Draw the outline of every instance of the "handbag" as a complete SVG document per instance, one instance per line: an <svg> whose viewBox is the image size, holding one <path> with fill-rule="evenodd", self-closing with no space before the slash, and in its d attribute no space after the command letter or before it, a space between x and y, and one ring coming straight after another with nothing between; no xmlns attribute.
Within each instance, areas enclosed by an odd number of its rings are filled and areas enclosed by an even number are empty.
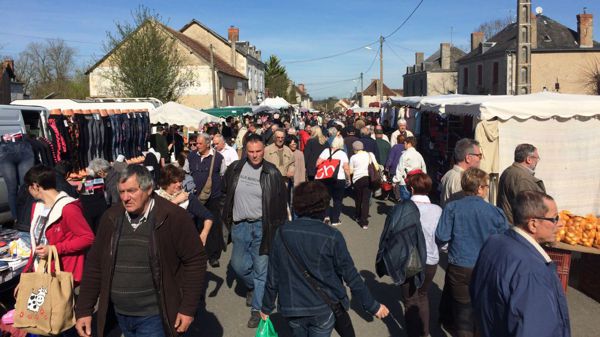
<svg viewBox="0 0 600 337"><path fill-rule="evenodd" d="M340 302L334 302L318 283L317 281L293 254L289 248L281 230L279 230L279 234L282 240L284 246L288 254L300 270L302 270L302 274L313 289L333 311L335 318L335 329L341 337L356 337L353 327L351 319L348 313Z"/></svg>
<svg viewBox="0 0 600 337"><path fill-rule="evenodd" d="M412 247L411 250L410 254L409 254L405 269L406 279L410 278L418 274L424 270L418 250L416 247Z"/></svg>
<svg viewBox="0 0 600 337"><path fill-rule="evenodd" d="M278 337L278 335L269 317L265 320L261 320L259 324L256 332L255 337Z"/></svg>
<svg viewBox="0 0 600 337"><path fill-rule="evenodd" d="M369 179L369 187L373 190L380 188L382 179L381 174L379 170L375 165L371 159L371 155L372 154L368 153L369 159L368 169Z"/></svg>
<svg viewBox="0 0 600 337"><path fill-rule="evenodd" d="M212 177L216 153L213 153L210 166L209 173L207 179L207 180L204 185L198 196L198 199L204 206L209 199L210 199L212 188Z"/></svg>
<svg viewBox="0 0 600 337"><path fill-rule="evenodd" d="M69 329L75 325L74 309L73 278L72 273L61 271L58 254L55 246L48 246L49 252L47 260L40 260L37 270L33 272L21 274L15 307L14 327L22 329L32 334L45 335L57 335ZM54 265L54 271L51 270Z"/></svg>
<svg viewBox="0 0 600 337"><path fill-rule="evenodd" d="M335 180L337 179L340 163L340 159L332 159L332 157L335 153L339 151L339 149L333 152L333 154L329 148L330 153L329 157L318 165L317 166L317 171L315 177L316 180Z"/></svg>

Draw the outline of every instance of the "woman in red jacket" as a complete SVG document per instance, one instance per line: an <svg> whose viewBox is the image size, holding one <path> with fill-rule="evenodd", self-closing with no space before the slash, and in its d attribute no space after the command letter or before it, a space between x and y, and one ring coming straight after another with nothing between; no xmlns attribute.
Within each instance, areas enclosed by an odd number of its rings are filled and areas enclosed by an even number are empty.
<svg viewBox="0 0 600 337"><path fill-rule="evenodd" d="M83 272L85 253L94 240L94 234L83 216L81 204L78 200L68 196L65 192L57 192L56 187L56 180L55 175L51 168L41 165L32 168L25 174L24 181L31 195L38 201L33 205L30 231L31 237L32 253L25 271L33 264L36 268L39 259L45 259L48 255L48 245L56 246L62 270L73 274L75 286L80 282Z"/></svg>

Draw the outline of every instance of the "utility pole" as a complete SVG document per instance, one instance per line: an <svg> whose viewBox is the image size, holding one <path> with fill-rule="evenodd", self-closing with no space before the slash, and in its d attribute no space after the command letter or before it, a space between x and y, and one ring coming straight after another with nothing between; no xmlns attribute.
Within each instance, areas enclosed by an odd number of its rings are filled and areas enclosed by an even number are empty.
<svg viewBox="0 0 600 337"><path fill-rule="evenodd" d="M216 86L215 75L214 54L214 48L212 44L210 44L210 52L211 72L212 89L213 103L213 108L217 108L218 106L217 99Z"/></svg>
<svg viewBox="0 0 600 337"><path fill-rule="evenodd" d="M363 90L364 92L363 85L363 74L361 71L360 76L361 90L360 103L360 107L364 107L363 104Z"/></svg>
<svg viewBox="0 0 600 337"><path fill-rule="evenodd" d="M384 37L380 35L380 77L378 89L379 99L380 102L383 101L383 47Z"/></svg>

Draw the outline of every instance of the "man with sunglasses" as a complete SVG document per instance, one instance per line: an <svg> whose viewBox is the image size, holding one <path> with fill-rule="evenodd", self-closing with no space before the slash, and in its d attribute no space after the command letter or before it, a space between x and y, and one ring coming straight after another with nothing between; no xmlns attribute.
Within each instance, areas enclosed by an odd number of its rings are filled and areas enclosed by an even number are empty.
<svg viewBox="0 0 600 337"><path fill-rule="evenodd" d="M567 337L571 335L566 297L556 272L556 266L541 245L555 241L556 233L562 225L559 221L557 206L552 197L541 192L533 191L525 191L518 194L513 207L515 227L501 234L490 237L481 250L472 275L470 291L474 310L482 336L502 337L507 336L546 336Z"/></svg>
<svg viewBox="0 0 600 337"><path fill-rule="evenodd" d="M521 191L534 191L546 193L544 182L535 176L535 170L540 159L537 147L530 144L520 144L515 148L514 157L514 163L501 174L498 187L497 204L504 212L509 222L513 224L513 208L516 197Z"/></svg>
<svg viewBox="0 0 600 337"><path fill-rule="evenodd" d="M462 198L464 195L461 185L461 177L464 171L472 167L479 168L480 162L483 157L479 141L467 138L463 138L456 143L454 151L455 166L444 174L441 180L441 185L440 206L444 207L448 202Z"/></svg>

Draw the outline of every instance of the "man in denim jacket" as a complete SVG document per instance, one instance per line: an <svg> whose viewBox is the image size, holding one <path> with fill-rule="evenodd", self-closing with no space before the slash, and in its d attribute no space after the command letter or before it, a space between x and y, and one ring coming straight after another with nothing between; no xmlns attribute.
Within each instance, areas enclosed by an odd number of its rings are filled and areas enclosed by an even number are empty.
<svg viewBox="0 0 600 337"><path fill-rule="evenodd" d="M288 319L289 325L296 335L321 336L330 336L335 323L335 317L330 307L305 278L297 262L289 254L282 240L282 235L291 252L302 266L308 271L326 293L330 300L341 304L346 311L349 307L349 301L343 281L349 286L354 297L362 303L364 310L380 318L386 317L389 312L386 306L375 301L355 267L342 234L336 229L322 222L330 199L327 189L322 183L313 181L300 184L296 189L296 197L293 201L293 207L300 218L285 224L278 229L271 249L268 275L263 299L262 316L264 320L274 311L275 300L278 296L278 311Z"/></svg>

